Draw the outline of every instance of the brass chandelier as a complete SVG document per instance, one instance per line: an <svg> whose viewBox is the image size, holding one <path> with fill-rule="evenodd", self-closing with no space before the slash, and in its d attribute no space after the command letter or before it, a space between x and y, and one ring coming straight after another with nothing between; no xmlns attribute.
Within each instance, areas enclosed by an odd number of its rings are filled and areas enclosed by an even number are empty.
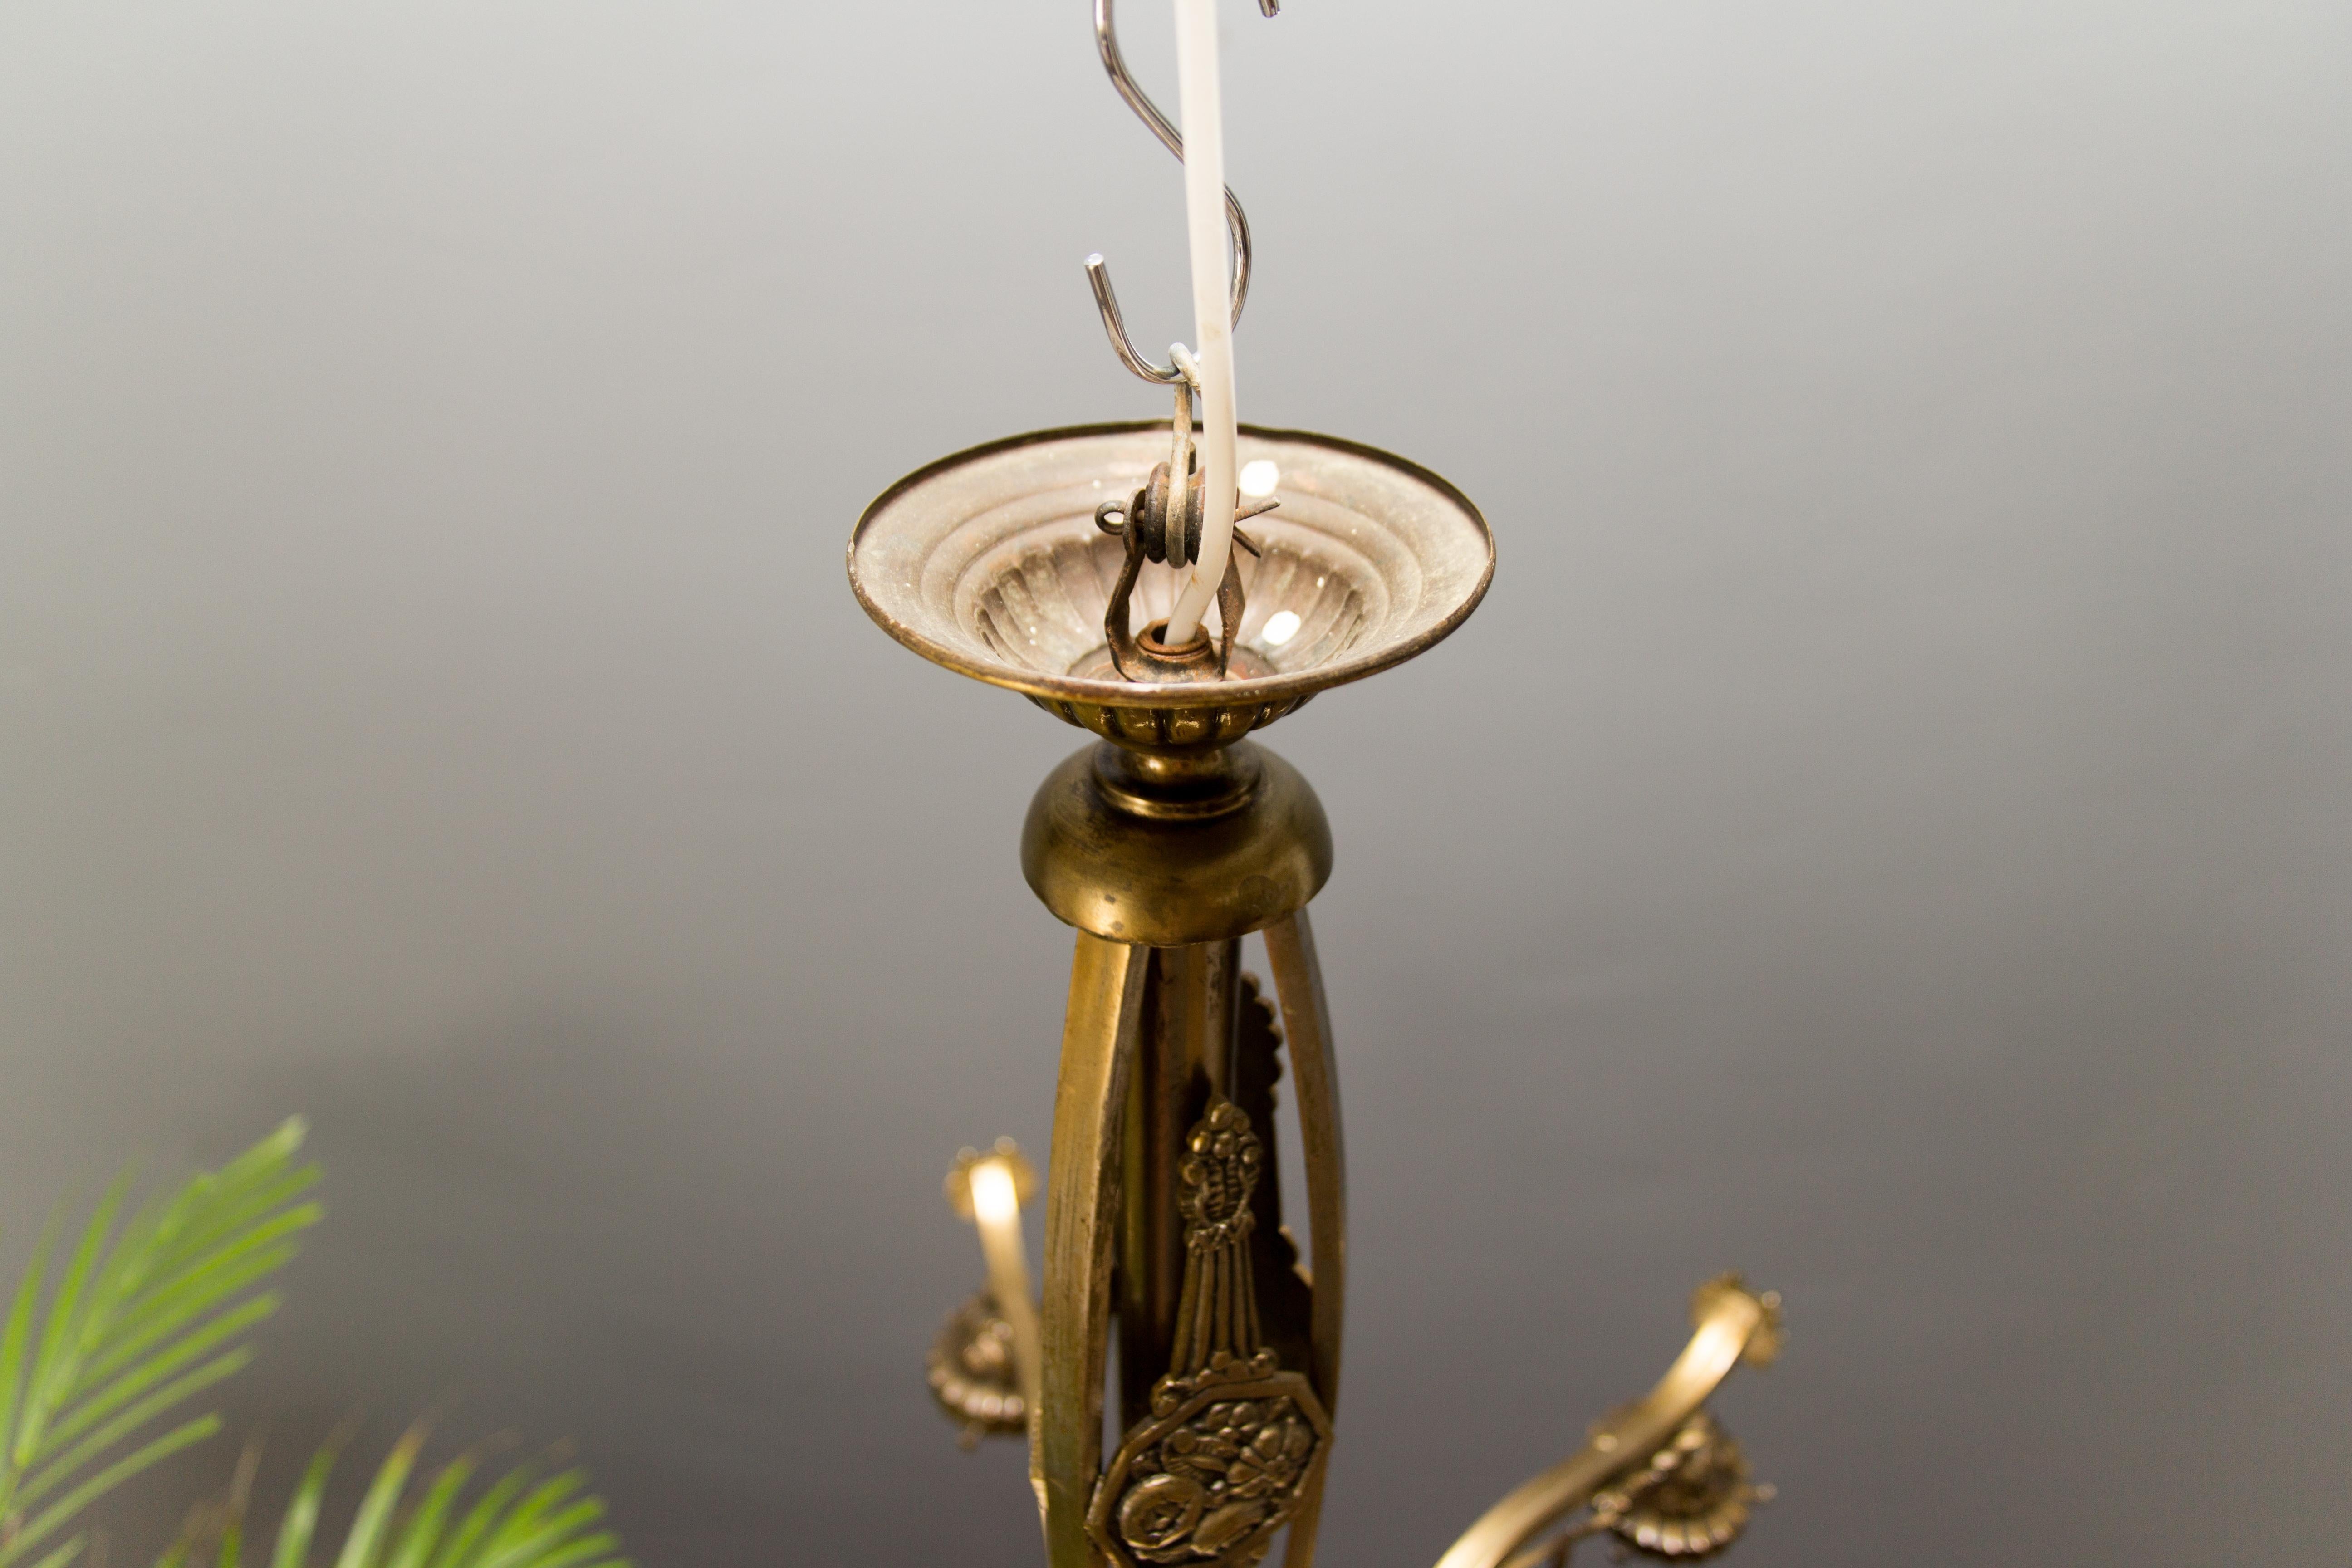
<svg viewBox="0 0 2352 1568"><path fill-rule="evenodd" d="M941 458L891 486L857 522L847 553L852 588L881 627L936 665L1010 690L1097 738L1050 772L1029 807L1020 855L1030 889L1076 933L1045 1178L1042 1295L1034 1298L1020 1221L1039 1178L1013 1145L962 1152L947 1182L950 1202L979 1227L989 1283L951 1315L927 1359L931 1393L967 1436L1025 1436L1050 1568L1248 1568L1286 1535L1289 1568L1311 1565L1339 1412L1348 1223L1337 1053L1307 909L1333 866L1330 825L1305 777L1251 737L1323 692L1425 653L1476 608L1494 571L1493 538L1479 510L1450 483L1401 458L1331 437L1228 424L1221 449L1215 336L1239 319L1253 256L1245 218L1220 176L1213 185L1233 247L1198 357L1178 345L1164 367L1134 349L1099 256L1087 263L1097 307L1122 363L1174 394L1172 418L1024 434ZM1768 1495L1705 1404L1736 1364L1769 1363L1782 1340L1778 1299L1727 1274L1695 1292L1689 1344L1649 1394L1600 1418L1576 1452L1507 1493L1460 1536L1437 1568L1536 1568L1601 1535L1643 1555L1688 1561L1724 1550ZM1124 67L1108 0L1094 0L1099 57L1123 99L1180 159L1185 142ZM1287 1072L1301 1146L1306 1243L1288 1231L1276 1154L1277 1085ZM1270 985L1244 971L1244 939L1261 941ZM1183 624L1213 592L1218 626Z"/></svg>

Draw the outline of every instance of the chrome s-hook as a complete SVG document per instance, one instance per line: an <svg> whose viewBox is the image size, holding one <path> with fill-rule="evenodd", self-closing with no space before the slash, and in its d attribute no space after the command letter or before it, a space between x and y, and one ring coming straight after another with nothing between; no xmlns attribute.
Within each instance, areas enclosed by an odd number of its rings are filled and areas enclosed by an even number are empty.
<svg viewBox="0 0 2352 1568"><path fill-rule="evenodd" d="M1131 110L1181 163L1184 154L1181 133L1146 95L1129 72L1116 40L1111 0L1094 0L1094 16L1098 53L1112 83ZM1160 366L1139 353L1128 334L1104 258L1098 252L1087 258L1086 271L1107 333L1123 365L1142 380L1163 384L1180 382L1183 372L1173 364ZM1247 299L1254 249L1245 214L1229 185L1224 192L1226 215L1234 257L1232 293L1232 323L1237 324ZM1262 14L1270 18L1278 14L1280 0L1258 0Z"/></svg>

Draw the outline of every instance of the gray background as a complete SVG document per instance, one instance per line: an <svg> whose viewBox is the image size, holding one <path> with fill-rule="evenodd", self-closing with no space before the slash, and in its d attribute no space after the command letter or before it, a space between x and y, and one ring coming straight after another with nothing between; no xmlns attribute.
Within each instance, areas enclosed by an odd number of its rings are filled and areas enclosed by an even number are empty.
<svg viewBox="0 0 2352 1568"><path fill-rule="evenodd" d="M1258 226L1263 270L1238 345L1244 416L1349 435L1425 461L1484 504L1501 542L1494 592L1464 633L1416 665L1321 700L1270 737L1318 783L1340 837L1339 871L1318 905L1350 1112L1358 1267L1328 1562L1408 1568L1664 1363L1693 1283L1734 1262L1790 1298L1793 1347L1725 1406L1782 1497L1742 1550L1748 1563L2340 1562L2346 1524L2352 880L2352 7L2315 3L1433 5L1299 0L1275 24L1226 0L1231 173ZM1143 342L1187 333L1179 174L1100 79L1081 4L39 4L0 8L0 1253L10 1269L48 1203L135 1152L168 1173L309 1111L335 1210L233 1412L273 1435L273 1478L353 1408L378 1447L408 1414L455 1390L445 1435L575 1439L647 1563L1035 1562L1014 1450L960 1456L920 1391L920 1349L979 1262L937 1189L953 1147L1006 1131L1042 1150L1068 940L1021 886L1013 849L1027 794L1076 735L890 645L853 605L838 553L863 502L935 454L1025 427L1159 412L1101 343L1077 264L1108 250ZM220 1445L114 1510L134 1557L231 1462ZM1137 68L1173 100L1165 6L1129 4Z"/></svg>

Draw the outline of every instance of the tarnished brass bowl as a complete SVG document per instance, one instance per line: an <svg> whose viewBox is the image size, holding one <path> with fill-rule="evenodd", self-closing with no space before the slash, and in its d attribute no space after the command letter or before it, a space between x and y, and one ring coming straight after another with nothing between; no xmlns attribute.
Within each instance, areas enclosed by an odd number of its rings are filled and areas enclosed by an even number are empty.
<svg viewBox="0 0 2352 1568"><path fill-rule="evenodd" d="M1243 427L1239 460L1276 464L1278 509L1245 525L1264 553L1239 559L1247 604L1227 679L1160 684L1125 681L1109 666L1103 621L1124 548L1095 524L1097 505L1129 495L1169 454L1165 422L1079 427L1020 436L942 458L899 481L867 508L849 543L848 573L860 603L889 634L938 665L1020 692L1071 722L1139 751L1167 752L1220 748L1291 711L1318 691L1375 673L1430 647L1465 618L1483 595L1494 567L1491 534L1474 505L1444 480L1399 458L1325 436ZM1151 568L1138 584L1130 612L1138 633L1170 613L1174 574Z"/></svg>

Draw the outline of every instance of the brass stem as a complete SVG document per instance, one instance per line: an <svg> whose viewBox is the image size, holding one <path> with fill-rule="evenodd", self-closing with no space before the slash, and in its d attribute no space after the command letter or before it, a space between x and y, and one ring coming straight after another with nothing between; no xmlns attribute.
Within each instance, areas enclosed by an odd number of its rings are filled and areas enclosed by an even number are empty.
<svg viewBox="0 0 2352 1568"><path fill-rule="evenodd" d="M1081 932L1076 939L1055 1104L1047 1190L1040 1397L1031 1415L1031 1470L1042 1513L1049 1568L1091 1568L1096 1557L1085 1520L1101 1463L1103 1404L1123 1113L1140 1023L1147 951Z"/></svg>
<svg viewBox="0 0 2352 1568"><path fill-rule="evenodd" d="M1265 939L1290 1059L1302 1140L1309 1226L1310 1377L1327 1412L1336 1421L1343 1334L1347 1259L1346 1163L1336 1063L1328 1008L1307 910L1301 909L1266 929ZM1324 1490L1324 1475L1318 1472L1294 1518L1285 1568L1312 1568Z"/></svg>

